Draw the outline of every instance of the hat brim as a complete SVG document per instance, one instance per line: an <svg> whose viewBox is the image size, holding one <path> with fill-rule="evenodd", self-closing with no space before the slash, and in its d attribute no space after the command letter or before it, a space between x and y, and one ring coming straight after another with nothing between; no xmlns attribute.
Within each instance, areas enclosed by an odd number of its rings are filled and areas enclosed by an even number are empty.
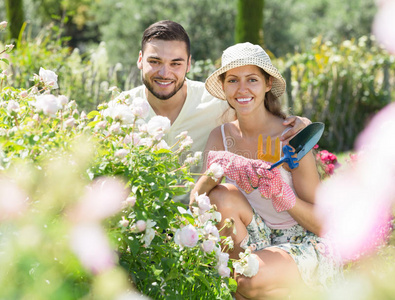
<svg viewBox="0 0 395 300"><path fill-rule="evenodd" d="M247 65L254 65L261 68L266 72L273 77L273 79L271 91L274 96L278 98L285 92L286 87L286 83L284 79L276 68L270 63L258 57L254 58L243 58L235 60L213 72L210 76L206 79L205 86L208 92L215 97L219 99L226 100L225 94L223 90L223 84L219 77L222 74L234 68Z"/></svg>

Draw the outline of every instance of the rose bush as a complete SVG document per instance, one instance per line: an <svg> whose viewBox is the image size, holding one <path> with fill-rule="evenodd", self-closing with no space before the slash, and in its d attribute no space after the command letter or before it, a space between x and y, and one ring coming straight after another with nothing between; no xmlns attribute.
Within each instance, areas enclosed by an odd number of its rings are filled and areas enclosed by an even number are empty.
<svg viewBox="0 0 395 300"><path fill-rule="evenodd" d="M0 298L41 297L48 298L78 298L86 296L107 299L121 297L134 299L136 290L154 299L167 298L171 299L204 298L231 299L237 283L230 277L232 263L224 250L232 246L232 241L225 239L222 243L220 233L215 225L221 218L205 195L198 195L200 204L190 213L182 203L174 201L174 197L188 192L193 180L189 174L189 167L200 159L200 154L188 155L185 161L180 161L181 154L187 150L192 141L186 132L181 133L174 145L168 145L163 138L170 125L168 118L158 116L145 121L149 105L142 99L131 100L115 88L111 89L113 99L88 113L79 111L76 102L62 95L55 96L52 91L57 88L57 74L41 67L39 74L32 77L33 86L26 90L4 85L7 81L7 73L1 69L3 76L0 92L0 221L0 286Z"/></svg>

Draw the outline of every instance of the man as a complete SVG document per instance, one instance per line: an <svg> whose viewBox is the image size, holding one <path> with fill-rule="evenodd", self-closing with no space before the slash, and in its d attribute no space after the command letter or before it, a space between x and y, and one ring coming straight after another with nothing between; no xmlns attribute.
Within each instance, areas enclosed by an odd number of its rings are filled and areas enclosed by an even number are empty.
<svg viewBox="0 0 395 300"><path fill-rule="evenodd" d="M187 33L180 24L167 20L163 20L149 26L144 32L137 64L142 73L143 85L126 92L133 98L140 97L147 100L150 105L149 118L158 115L164 116L170 119L171 126L166 136L166 142L170 145L175 144L175 136L186 130L193 141L191 152L203 151L209 135L212 129L224 122L225 112L229 107L226 101L214 98L205 90L204 83L186 79L186 75L189 71L191 66L190 41ZM283 140L286 141L310 122L307 118L289 117L284 123L295 126L284 135ZM197 166L193 171L200 171L201 166Z"/></svg>

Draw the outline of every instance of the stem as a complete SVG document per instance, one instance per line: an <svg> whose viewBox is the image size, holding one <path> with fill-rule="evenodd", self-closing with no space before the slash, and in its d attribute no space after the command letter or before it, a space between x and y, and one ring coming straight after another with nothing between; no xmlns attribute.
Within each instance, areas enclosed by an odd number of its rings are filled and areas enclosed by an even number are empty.
<svg viewBox="0 0 395 300"><path fill-rule="evenodd" d="M173 149L174 147L180 143L180 140L179 140L172 146L171 146L169 150Z"/></svg>
<svg viewBox="0 0 395 300"><path fill-rule="evenodd" d="M19 124L19 123L17 118L15 114L13 117L14 117L15 123L18 128Z"/></svg>
<svg viewBox="0 0 395 300"><path fill-rule="evenodd" d="M178 171L186 168L188 166L184 165L174 170L168 172L170 173L174 173Z"/></svg>

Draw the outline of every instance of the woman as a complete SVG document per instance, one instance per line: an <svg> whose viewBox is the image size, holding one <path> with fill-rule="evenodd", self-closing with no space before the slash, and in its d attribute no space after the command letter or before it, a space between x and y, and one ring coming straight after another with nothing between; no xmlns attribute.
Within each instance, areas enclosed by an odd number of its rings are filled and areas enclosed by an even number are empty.
<svg viewBox="0 0 395 300"><path fill-rule="evenodd" d="M281 136L288 129L282 124L285 116L280 109L279 97L284 93L286 84L282 76L272 64L266 52L259 46L247 43L230 46L222 55L222 66L207 79L206 88L213 96L227 101L235 112L236 120L216 128L210 133L205 152L206 158L204 170L216 163L223 167L226 177L226 183L222 184L208 176L201 176L191 194L191 205L194 201L194 195L207 193L212 203L222 215L222 221L217 227L222 228L225 219L231 218L235 221L236 235L232 228L220 233L233 237L235 248L229 253L231 258L238 258L238 254L249 246L259 256L260 262L258 274L250 278L237 276L238 289L236 295L236 299L262 299L276 297L285 297L290 294L293 285L303 282L310 287L324 287L333 280L340 271L333 259L330 247L319 236L321 224L314 214L314 199L315 191L320 182L313 154L309 153L300 161L298 167L291 170L284 165L278 169L268 170L269 164L257 159L258 136L275 138Z"/></svg>

